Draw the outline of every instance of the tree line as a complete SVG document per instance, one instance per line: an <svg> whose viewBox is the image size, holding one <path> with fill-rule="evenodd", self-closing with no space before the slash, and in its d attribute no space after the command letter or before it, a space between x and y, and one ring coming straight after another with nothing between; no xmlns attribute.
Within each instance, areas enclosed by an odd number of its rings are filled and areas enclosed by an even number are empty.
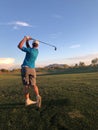
<svg viewBox="0 0 98 130"><path fill-rule="evenodd" d="M77 68L88 68L86 67L90 68L88 67L92 68L90 67L94 68L98 68L98 58L95 58L91 60L91 64L90 65L86 65L85 62L80 61L80 62L75 64L74 66L70 66L66 64L55 64L44 67L40 68L36 68L38 72L41 71L48 70L61 69L65 69L74 68L72 69ZM6 69L2 68L1 70L0 68L0 73L3 72L19 72L20 70L20 68L11 70Z"/></svg>

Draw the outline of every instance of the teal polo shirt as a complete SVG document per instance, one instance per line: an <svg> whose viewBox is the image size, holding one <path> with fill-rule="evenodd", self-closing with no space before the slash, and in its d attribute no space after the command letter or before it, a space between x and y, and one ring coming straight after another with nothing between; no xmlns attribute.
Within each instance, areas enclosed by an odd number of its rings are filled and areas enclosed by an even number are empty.
<svg viewBox="0 0 98 130"><path fill-rule="evenodd" d="M24 52L26 52L26 55L22 65L22 68L24 66L28 66L30 68L35 68L35 62L38 55L38 49L34 48L29 48L23 47L20 49Z"/></svg>

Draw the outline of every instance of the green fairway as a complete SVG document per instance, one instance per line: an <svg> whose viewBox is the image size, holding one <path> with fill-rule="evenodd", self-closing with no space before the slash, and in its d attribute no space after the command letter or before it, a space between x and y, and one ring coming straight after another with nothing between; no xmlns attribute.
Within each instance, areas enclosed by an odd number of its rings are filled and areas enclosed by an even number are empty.
<svg viewBox="0 0 98 130"><path fill-rule="evenodd" d="M89 73L71 74L41 75L37 76L37 82L42 98L42 109L38 110L35 105L27 107L25 107L25 104L23 92L23 88L20 74L9 73L7 74L0 74L0 130L98 130L98 72L96 73ZM31 98L35 100L35 95L32 88L31 90L30 88Z"/></svg>

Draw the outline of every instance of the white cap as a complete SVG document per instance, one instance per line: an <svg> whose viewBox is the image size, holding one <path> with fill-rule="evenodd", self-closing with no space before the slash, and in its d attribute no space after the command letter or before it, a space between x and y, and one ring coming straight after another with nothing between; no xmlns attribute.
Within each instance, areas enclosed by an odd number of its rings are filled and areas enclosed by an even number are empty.
<svg viewBox="0 0 98 130"><path fill-rule="evenodd" d="M39 41L38 40L34 40L33 43L35 43L39 45Z"/></svg>

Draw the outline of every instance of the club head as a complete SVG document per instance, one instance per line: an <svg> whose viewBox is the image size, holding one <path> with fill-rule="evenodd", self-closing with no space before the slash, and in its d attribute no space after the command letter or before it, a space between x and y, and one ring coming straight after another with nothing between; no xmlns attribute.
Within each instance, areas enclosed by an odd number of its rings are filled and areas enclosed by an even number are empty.
<svg viewBox="0 0 98 130"><path fill-rule="evenodd" d="M56 46L55 48L55 52L57 50Z"/></svg>

